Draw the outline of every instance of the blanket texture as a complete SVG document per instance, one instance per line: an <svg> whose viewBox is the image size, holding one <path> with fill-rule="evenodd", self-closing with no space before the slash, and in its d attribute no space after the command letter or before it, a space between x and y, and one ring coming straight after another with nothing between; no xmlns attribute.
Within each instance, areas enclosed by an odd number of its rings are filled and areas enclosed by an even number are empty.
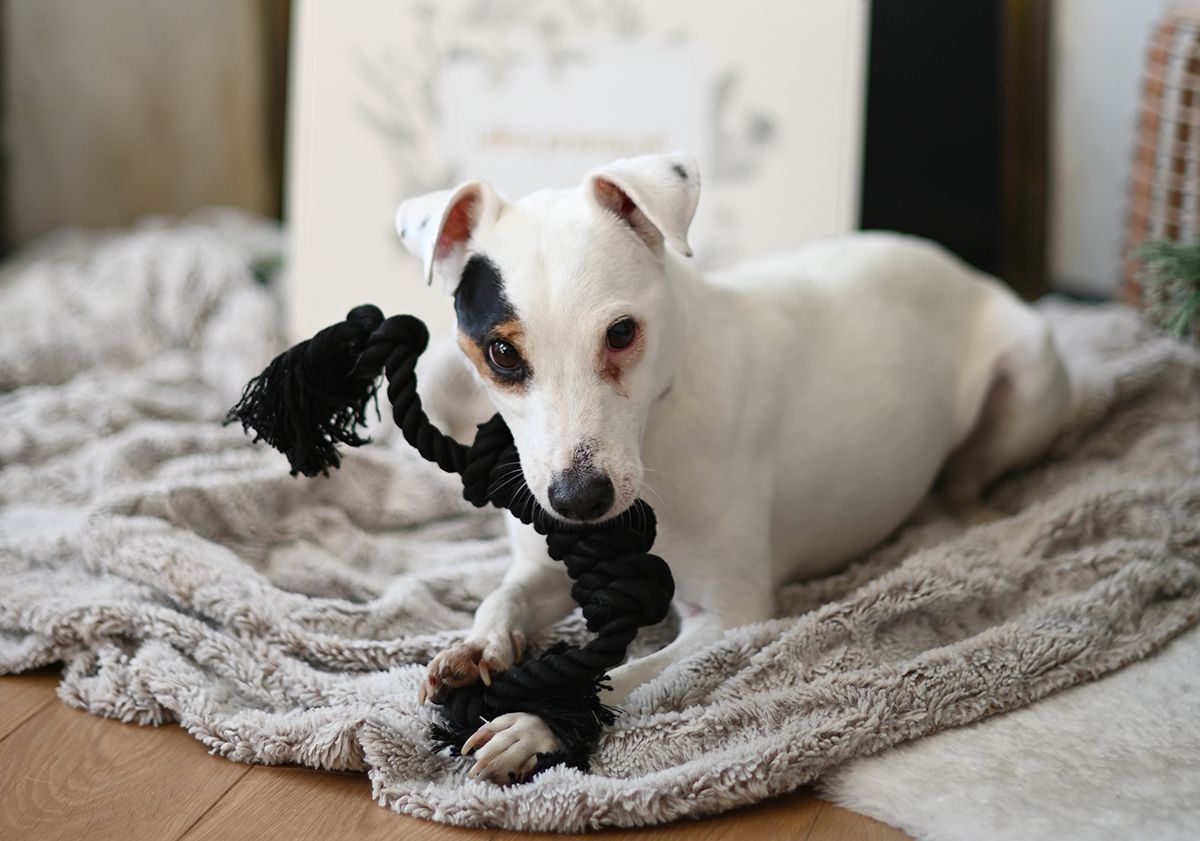
<svg viewBox="0 0 1200 841"><path fill-rule="evenodd" d="M1192 350L1147 332L1133 314L1115 307L1045 306L1079 393L1073 424L1045 462L1004 482L990 499L1007 517L966 530L929 507L881 547L837 576L787 587L779 596L779 619L739 629L637 691L599 745L590 774L559 767L522 786L503 788L467 779L463 761L430 752L431 708L416 706L416 688L425 663L469 626L473 606L499 581L507 552L499 513L473 510L458 498L457 480L420 461L382 424L377 445L348 453L341 471L311 482L288 476L286 460L218 422L245 382L280 348L274 300L249 267L278 246L272 230L235 216L144 225L123 236L59 235L10 264L0 278L0 586L0 674L63 661L62 699L94 713L146 724L176 721L213 751L234 760L368 771L377 801L398 811L455 824L559 831L648 824L715 813L794 789L852 758L1017 707L1146 657L1200 618L1200 360ZM560 638L587 639L575 615L531 641L535 649ZM671 620L638 639L644 651L671 638Z"/></svg>

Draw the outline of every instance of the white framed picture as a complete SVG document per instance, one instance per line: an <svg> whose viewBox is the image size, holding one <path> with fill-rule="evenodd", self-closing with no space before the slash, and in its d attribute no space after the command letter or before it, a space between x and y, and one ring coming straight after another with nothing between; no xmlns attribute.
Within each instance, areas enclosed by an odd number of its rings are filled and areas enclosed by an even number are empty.
<svg viewBox="0 0 1200 841"><path fill-rule="evenodd" d="M868 0L747 0L736 4L721 0L362 0L350 4L300 0L296 7L286 215L289 229L288 324L294 339L310 335L357 303L374 302L389 313L412 312L427 321L435 335L451 330L453 309L438 288L427 288L391 226L395 207L406 197L481 177L512 198L542 187L571 187L593 167L620 156L688 149L701 163L702 196L691 238L700 268L713 268L854 228L857 223Z"/></svg>

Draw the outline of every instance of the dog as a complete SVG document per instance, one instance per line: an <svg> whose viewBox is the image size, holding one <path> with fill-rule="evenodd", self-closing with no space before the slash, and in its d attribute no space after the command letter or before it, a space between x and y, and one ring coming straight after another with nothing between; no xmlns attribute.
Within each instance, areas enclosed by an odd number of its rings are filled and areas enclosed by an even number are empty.
<svg viewBox="0 0 1200 841"><path fill-rule="evenodd" d="M679 635L663 649L614 669L603 702L615 705L671 664L718 640L727 629L772 618L781 583L832 573L894 531L935 488L950 509L972 521L996 516L982 504L984 489L997 477L1042 455L1063 424L1070 405L1070 386L1046 322L1004 286L927 241L893 233L854 233L816 241L794 251L701 278L680 256L692 256L687 236L700 196L700 169L686 153L620 159L588 174L578 188L540 191L510 202L482 180L405 201L395 215L401 239L423 262L425 281L439 280L454 301L459 355L513 433L529 495L550 515L574 524L636 516L635 500L645 495L660 517L655 551L674 568ZM420 702L481 679L486 684L521 658L527 637L575 608L566 571L548 556L544 539L508 515L513 558L500 587L481 602L466 640L435 656L420 689ZM462 749L476 758L468 774L501 783L523 780L558 741L541 718L517 712L484 723Z"/></svg>

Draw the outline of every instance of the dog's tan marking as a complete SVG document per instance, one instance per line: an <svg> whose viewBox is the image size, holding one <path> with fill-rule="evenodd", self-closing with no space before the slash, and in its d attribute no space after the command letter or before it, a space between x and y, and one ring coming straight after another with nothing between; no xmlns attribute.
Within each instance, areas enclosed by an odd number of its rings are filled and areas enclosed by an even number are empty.
<svg viewBox="0 0 1200 841"><path fill-rule="evenodd" d="M522 391L525 387L525 381L516 382L503 378L494 371L487 359L487 347L491 342L499 340L508 343L520 352L525 335L523 325L520 320L515 318L495 324L481 344L460 330L457 338L458 344L482 377L494 383L499 387L514 391Z"/></svg>
<svg viewBox="0 0 1200 841"><path fill-rule="evenodd" d="M480 374L481 376L490 378L491 372L484 355L485 351L477 343L464 333L459 331L457 338L458 345Z"/></svg>
<svg viewBox="0 0 1200 841"><path fill-rule="evenodd" d="M628 393L622 382L623 374L634 366L643 354L644 348L644 341L643 332L639 324L633 343L628 347L619 351L613 351L602 341L599 355L598 368L600 376L612 384L615 391L622 397L628 397Z"/></svg>
<svg viewBox="0 0 1200 841"><path fill-rule="evenodd" d="M522 345L525 335L522 322L517 317L506 321L497 323L490 332L489 341L500 340L504 341L519 349Z"/></svg>

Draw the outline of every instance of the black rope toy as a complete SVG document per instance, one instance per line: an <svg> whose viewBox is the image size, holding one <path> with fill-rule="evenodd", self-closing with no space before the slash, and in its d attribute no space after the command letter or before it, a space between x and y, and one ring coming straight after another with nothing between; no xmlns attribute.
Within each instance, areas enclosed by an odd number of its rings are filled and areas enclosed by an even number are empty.
<svg viewBox="0 0 1200 841"><path fill-rule="evenodd" d="M442 704L443 721L432 728L436 751L454 746L458 752L483 721L510 712L528 712L541 717L558 739L559 751L540 755L532 776L559 763L585 769L603 727L615 721L615 711L598 700L609 669L621 663L639 628L661 622L667 614L675 586L667 563L649 552L656 536L656 519L648 503L637 502L646 516L639 529L612 523L576 528L548 516L535 504L514 505L521 485L504 481L521 462L510 431L498 414L479 426L469 448L437 430L423 410L415 373L416 362L428 343L429 333L422 321L408 314L387 318L372 304L352 309L345 320L326 328L276 357L263 372L248 383L238 404L229 411L226 423L237 422L289 458L292 475L317 476L340 466L339 443L357 447L369 442L357 430L365 425L368 405L376 395L381 372L386 372L387 394L397 426L422 457L462 477L464 498L479 508L489 504L507 510L546 537L550 557L563 562L573 583L571 592L595 638L580 648L560 642L539 657L515 664L486 686L480 682L454 690Z"/></svg>

